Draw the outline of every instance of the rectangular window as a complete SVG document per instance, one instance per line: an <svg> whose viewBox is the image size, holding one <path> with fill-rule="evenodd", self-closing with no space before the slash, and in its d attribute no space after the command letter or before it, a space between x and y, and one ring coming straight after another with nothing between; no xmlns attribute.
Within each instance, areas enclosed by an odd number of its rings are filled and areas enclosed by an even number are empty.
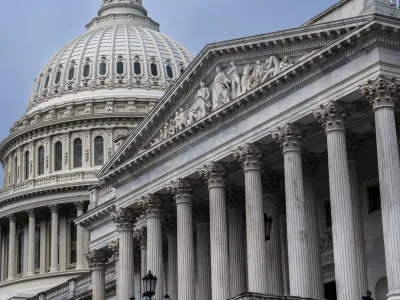
<svg viewBox="0 0 400 300"><path fill-rule="evenodd" d="M367 186L368 208L368 212L369 214L379 210L381 209L381 204L380 193L379 184L377 184L373 185Z"/></svg>
<svg viewBox="0 0 400 300"><path fill-rule="evenodd" d="M330 300L337 300L336 290L336 286L335 281L333 281L324 284L325 297L323 298Z"/></svg>
<svg viewBox="0 0 400 300"><path fill-rule="evenodd" d="M326 229L327 228L333 227L332 226L331 207L330 202L331 201L325 201L324 204L325 222Z"/></svg>

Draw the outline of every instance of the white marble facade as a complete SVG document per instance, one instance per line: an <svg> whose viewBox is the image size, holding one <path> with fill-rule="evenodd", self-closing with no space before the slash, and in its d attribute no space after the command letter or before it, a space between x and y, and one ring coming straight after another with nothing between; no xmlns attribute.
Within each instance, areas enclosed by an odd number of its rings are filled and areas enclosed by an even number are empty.
<svg viewBox="0 0 400 300"><path fill-rule="evenodd" d="M96 174L97 184L91 184L89 205L85 213L77 208L75 223L79 226L77 243L82 244L83 227L90 235L86 257L91 270L59 286L30 298L39 300L82 299L91 295L95 300L140 298L143 289L140 280L150 269L159 279L154 299L161 300L168 293L173 300L193 299L212 300L247 299L256 293L259 299L280 299L283 294L308 299L361 299L369 289L375 300L400 300L399 216L400 179L398 115L396 104L400 97L400 80L398 6L396 1L347 0L340 2L300 27L280 32L213 44L206 47L171 85L139 124L127 128L131 133L114 139L114 151ZM101 15L123 7L131 9L137 14L143 14L142 1L104 1L99 18L93 21L93 32L112 21ZM3 260L16 260L8 239L4 239ZM11 215L3 227L18 237L14 219ZM37 220L27 210L25 230L29 233ZM110 113L119 111L106 99L104 109ZM49 275L57 269L56 258L51 255ZM56 209L51 209L53 226L57 228ZM33 271L28 259L26 277ZM32 101L33 109L45 104ZM33 247L33 239L27 239L27 247ZM139 102L131 100L126 109ZM80 257L76 269L84 262ZM85 106L88 112L96 108ZM270 221L271 231L265 230Z"/></svg>

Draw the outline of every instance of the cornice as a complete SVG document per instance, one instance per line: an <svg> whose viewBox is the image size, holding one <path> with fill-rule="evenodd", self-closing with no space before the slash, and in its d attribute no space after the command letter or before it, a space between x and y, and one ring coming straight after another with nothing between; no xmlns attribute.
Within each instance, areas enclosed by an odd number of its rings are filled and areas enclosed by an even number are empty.
<svg viewBox="0 0 400 300"><path fill-rule="evenodd" d="M101 205L85 213L85 214L78 218L74 220L74 222L77 226L81 226L85 228L88 228L96 222L102 221L103 220L109 218L111 219L111 213L116 211L116 209L114 201L109 201Z"/></svg>

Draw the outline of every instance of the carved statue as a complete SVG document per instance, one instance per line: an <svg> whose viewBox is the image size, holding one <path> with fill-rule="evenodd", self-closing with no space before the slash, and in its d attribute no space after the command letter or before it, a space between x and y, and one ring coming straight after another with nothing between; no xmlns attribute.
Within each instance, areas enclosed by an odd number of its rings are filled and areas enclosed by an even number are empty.
<svg viewBox="0 0 400 300"><path fill-rule="evenodd" d="M284 56L284 57L281 62L280 64L279 73L282 72L287 69L293 66L293 63L291 63L288 56Z"/></svg>
<svg viewBox="0 0 400 300"><path fill-rule="evenodd" d="M168 136L172 136L175 135L176 131L176 127L175 127L176 125L174 119L171 119L169 122L168 132Z"/></svg>
<svg viewBox="0 0 400 300"><path fill-rule="evenodd" d="M210 93L209 89L206 87L204 82L200 82L200 88L197 93L195 97L195 103L188 115L189 119L187 121L187 125L191 125L192 124L196 121L206 116L207 114L207 108L211 108L211 103L209 103Z"/></svg>
<svg viewBox="0 0 400 300"><path fill-rule="evenodd" d="M243 94L250 90L251 87L249 86L251 73L252 73L252 68L250 64L247 64L244 68L243 75L241 80L242 94Z"/></svg>
<svg viewBox="0 0 400 300"><path fill-rule="evenodd" d="M174 125L175 123L175 131L178 132L181 130L182 130L181 127L181 117L179 111L179 109L176 113L175 111Z"/></svg>
<svg viewBox="0 0 400 300"><path fill-rule="evenodd" d="M187 124L187 120L185 116L185 112L186 112L182 107L181 109L180 107L179 112L177 112L177 115L179 115L179 118L175 125L176 126L177 132L181 131L185 128Z"/></svg>
<svg viewBox="0 0 400 300"><path fill-rule="evenodd" d="M209 90L207 86L206 88L204 81L200 83L200 88L198 91L196 97L195 95L195 99L198 105L198 101L204 101L207 109L211 110L212 106L212 104L210 100L209 100L211 95Z"/></svg>
<svg viewBox="0 0 400 300"><path fill-rule="evenodd" d="M266 62L268 67L266 72L262 79L262 83L263 82L267 81L267 79L276 75L279 73L280 65L281 63L278 57L274 56L270 56L270 57Z"/></svg>
<svg viewBox="0 0 400 300"><path fill-rule="evenodd" d="M252 74L249 86L250 88L254 88L258 86L262 83L264 71L262 65L260 61L257 61L254 69Z"/></svg>
<svg viewBox="0 0 400 300"><path fill-rule="evenodd" d="M215 84L213 94L213 101L212 110L215 110L231 101L229 94L230 86L229 88L230 81L224 71L222 71L220 67L217 67L216 70L217 74L215 78Z"/></svg>
<svg viewBox="0 0 400 300"><path fill-rule="evenodd" d="M231 69L229 70L227 74L230 75L232 75L232 82L231 80L232 88L232 96L234 99L241 95L242 91L241 90L241 81L240 76L238 72L238 67L234 64L236 63L232 61L231 64Z"/></svg>

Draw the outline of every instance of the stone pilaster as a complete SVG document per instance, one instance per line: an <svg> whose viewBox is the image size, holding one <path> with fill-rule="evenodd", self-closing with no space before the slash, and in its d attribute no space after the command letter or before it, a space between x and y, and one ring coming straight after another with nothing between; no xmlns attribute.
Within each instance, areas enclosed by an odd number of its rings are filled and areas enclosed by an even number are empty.
<svg viewBox="0 0 400 300"><path fill-rule="evenodd" d="M230 278L230 294L232 298L247 291L246 248L245 221L244 211L245 201L245 191L244 187L231 187L227 189L228 219L228 229L229 251L229 262L230 270L229 274Z"/></svg>
<svg viewBox="0 0 400 300"><path fill-rule="evenodd" d="M80 270L84 268L84 233L85 229L81 226L77 225L77 233L76 254L76 270ZM75 204L77 211L77 216L78 218L83 215L84 211L84 207L85 205L83 201L78 201L80 202L75 202Z"/></svg>
<svg viewBox="0 0 400 300"><path fill-rule="evenodd" d="M386 266L388 282L388 299L392 300L396 300L400 299L400 201L400 166L398 145L396 136L395 109L395 104L399 99L400 90L399 87L399 80L380 77L373 81L369 81L367 85L361 88L361 90L370 102L373 107L375 118L379 176L380 189L382 212L382 217L385 252Z"/></svg>
<svg viewBox="0 0 400 300"><path fill-rule="evenodd" d="M304 200L304 190L302 166L301 152L302 140L304 132L299 124L294 124L290 123L281 128L278 128L278 132L273 133L273 137L283 150L284 160L284 167L286 202L287 228L288 252L289 272L290 294L294 296L307 297L311 297L312 293L312 286L310 278L310 274L309 255L308 251L310 242L307 230L306 210Z"/></svg>
<svg viewBox="0 0 400 300"><path fill-rule="evenodd" d="M109 252L102 250L94 250L85 255L88 261L92 272L92 299L101 300L106 300L105 293L105 266L107 261L109 257Z"/></svg>
<svg viewBox="0 0 400 300"><path fill-rule="evenodd" d="M119 265L118 276L119 282L117 282L117 299L129 299L135 295L134 280L133 282L134 274L134 260L133 237L133 227L136 221L136 217L132 212L132 211L126 208L119 208L117 212L113 213L111 216L117 229L119 238Z"/></svg>
<svg viewBox="0 0 400 300"><path fill-rule="evenodd" d="M212 291L212 300L224 300L228 299L230 294L229 279L228 272L229 274L228 240L227 219L227 210L225 196L225 181L224 179L225 171L221 164L215 162L211 162L199 170L200 175L204 177L208 185L209 190L210 218L211 265Z"/></svg>
<svg viewBox="0 0 400 300"><path fill-rule="evenodd" d="M9 216L8 214L9 224L9 243L8 264L8 279L6 280L12 280L15 278L16 268L16 217L14 214L10 214Z"/></svg>
<svg viewBox="0 0 400 300"><path fill-rule="evenodd" d="M358 299L363 296L359 293L360 277L356 266L357 258L357 253L354 244L355 237L354 230L355 225L352 213L352 204L346 142L346 116L348 112L342 103L331 101L324 105L321 105L318 109L314 110L314 115L324 128L327 136L330 196L332 216L332 226L335 272L335 276L337 288L337 296L338 300L353 299Z"/></svg>
<svg viewBox="0 0 400 300"><path fill-rule="evenodd" d="M148 270L147 269L147 228L145 227L140 227L142 228L137 228L134 232L134 237L139 244L141 252L140 253L140 262L141 260L140 267L140 278L142 278L146 275ZM144 292L143 287L144 286L140 285L141 294L145 293Z"/></svg>
<svg viewBox="0 0 400 300"><path fill-rule="evenodd" d="M169 214L164 219L165 228L167 236L168 250L168 254L167 287L166 294L170 295L171 299L178 299L178 259L177 255L178 251L177 244L177 224L175 215Z"/></svg>
<svg viewBox="0 0 400 300"><path fill-rule="evenodd" d="M192 190L186 179L179 178L175 180L167 187L169 191L173 196L176 203L177 213L177 236L178 266L178 299L195 299L195 285L194 262L193 231L192 208Z"/></svg>
<svg viewBox="0 0 400 300"><path fill-rule="evenodd" d="M205 201L197 201L194 211L194 216L196 223L196 236L197 240L196 244L197 248L197 276L196 299L199 300L211 300L211 265L210 242L210 233L209 210L209 204Z"/></svg>
<svg viewBox="0 0 400 300"><path fill-rule="evenodd" d="M161 223L162 203L161 199L157 196L153 194L149 194L141 198L143 199L138 203L144 210L146 215L147 227L147 269L151 271L158 279L157 284L158 288L156 291L155 299L159 300L163 299L164 289L164 276L163 253L162 227Z"/></svg>
<svg viewBox="0 0 400 300"><path fill-rule="evenodd" d="M29 219L29 227L28 232L29 230L28 239L28 254L27 252L28 258L28 269L27 276L33 276L35 273L35 225L36 227L35 221L36 223L35 216L35 211L34 209L30 209L26 211L28 215Z"/></svg>
<svg viewBox="0 0 400 300"><path fill-rule="evenodd" d="M52 205L49 207L51 211L51 261L50 272L57 272L58 270L58 254L59 256L58 249L58 225L59 227L58 220L58 206L56 205Z"/></svg>

